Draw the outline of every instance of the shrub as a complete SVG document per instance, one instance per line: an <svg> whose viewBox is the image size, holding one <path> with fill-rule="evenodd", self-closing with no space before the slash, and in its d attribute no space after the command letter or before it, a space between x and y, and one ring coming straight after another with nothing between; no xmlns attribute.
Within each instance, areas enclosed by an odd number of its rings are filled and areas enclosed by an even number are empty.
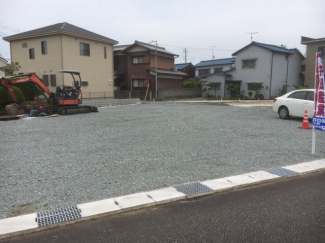
<svg viewBox="0 0 325 243"><path fill-rule="evenodd" d="M14 85L19 88L23 94L26 100L33 100L35 96L39 96L40 95L40 91L36 88L34 84L30 82L26 83L22 83ZM42 79L41 81L43 81Z"/></svg>
<svg viewBox="0 0 325 243"><path fill-rule="evenodd" d="M254 99L258 99L258 97L261 101L262 100L264 99L264 95L260 93L256 93L258 94L255 94Z"/></svg>
<svg viewBox="0 0 325 243"><path fill-rule="evenodd" d="M199 87L199 83L193 78L189 78L191 79L188 79L184 81L183 82L183 87L186 88L194 88Z"/></svg>
<svg viewBox="0 0 325 243"><path fill-rule="evenodd" d="M4 88L5 87L0 86L0 103L8 103L12 100L10 100L6 91ZM13 91L16 96L17 100L20 102L21 102L25 101L25 97L21 90L18 88L14 86L12 86Z"/></svg>

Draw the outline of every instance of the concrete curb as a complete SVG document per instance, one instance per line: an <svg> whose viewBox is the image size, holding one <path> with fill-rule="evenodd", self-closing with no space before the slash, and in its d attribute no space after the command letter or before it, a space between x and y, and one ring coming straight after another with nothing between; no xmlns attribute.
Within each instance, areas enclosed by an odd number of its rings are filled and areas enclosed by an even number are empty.
<svg viewBox="0 0 325 243"><path fill-rule="evenodd" d="M254 172L239 175L216 179L190 183L144 192L108 199L80 204L75 206L29 214L0 220L0 239L9 237L27 232L37 231L53 227L64 224L70 224L74 222L82 221L102 215L121 213L127 211L153 206L174 201L182 200L234 189L263 183L264 182L277 180L325 169L325 159L304 163Z"/></svg>

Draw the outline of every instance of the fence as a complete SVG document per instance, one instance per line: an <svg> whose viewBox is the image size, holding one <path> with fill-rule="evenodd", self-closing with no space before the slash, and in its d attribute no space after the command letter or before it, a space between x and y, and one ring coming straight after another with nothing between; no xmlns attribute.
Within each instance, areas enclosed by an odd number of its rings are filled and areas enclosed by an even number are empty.
<svg viewBox="0 0 325 243"><path fill-rule="evenodd" d="M85 105L98 106L96 107L105 106L112 106L125 105L136 104L140 104L140 100L139 98L125 99L104 98L94 98L90 99L84 98L82 100L82 104Z"/></svg>

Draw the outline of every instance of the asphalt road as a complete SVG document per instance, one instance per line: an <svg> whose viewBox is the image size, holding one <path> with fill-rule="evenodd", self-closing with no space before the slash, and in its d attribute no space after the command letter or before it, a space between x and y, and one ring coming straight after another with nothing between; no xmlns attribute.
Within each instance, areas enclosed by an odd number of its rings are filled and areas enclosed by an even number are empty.
<svg viewBox="0 0 325 243"><path fill-rule="evenodd" d="M1 134L0 159L0 218L4 218L34 212L68 206L145 191L196 181L212 179L299 163L325 157L325 147L320 145L325 143L325 133L317 133L316 155L311 156L311 131L298 129L303 119L280 120L270 107L248 107L222 106L210 104L190 104L171 102L138 105L100 108L99 113L19 120L0 123Z"/></svg>
<svg viewBox="0 0 325 243"><path fill-rule="evenodd" d="M119 215L110 216L44 231L29 234L0 241L2 243L16 243L20 242L29 243L54 243L58 242L62 243L75 242L83 243L118 242L225 242L244 242L255 243L269 242L280 243L303 242L320 243L325 242L325 170L311 174L290 178L266 184L202 197L190 200L186 200L144 209Z"/></svg>

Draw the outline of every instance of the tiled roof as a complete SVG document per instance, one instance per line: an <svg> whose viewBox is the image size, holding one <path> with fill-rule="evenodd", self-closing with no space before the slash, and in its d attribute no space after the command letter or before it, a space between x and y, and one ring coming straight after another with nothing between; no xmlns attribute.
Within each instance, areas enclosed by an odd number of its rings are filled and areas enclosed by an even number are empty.
<svg viewBox="0 0 325 243"><path fill-rule="evenodd" d="M218 65L225 65L230 64L228 65L235 63L235 58L227 58L223 59L217 59L205 61L201 61L201 62L193 66L196 67L213 66Z"/></svg>
<svg viewBox="0 0 325 243"><path fill-rule="evenodd" d="M193 66L192 63L185 63L181 64L174 64L175 67L179 70L181 70L189 66Z"/></svg>
<svg viewBox="0 0 325 243"><path fill-rule="evenodd" d="M169 74L182 76L186 76L187 74L183 72L170 70L166 69L157 69L157 73L160 74ZM155 72L155 68L151 67L149 68L150 70Z"/></svg>
<svg viewBox="0 0 325 243"><path fill-rule="evenodd" d="M61 33L59 34L64 34L81 37L88 39L96 40L113 44L117 44L118 42L114 40L98 34L92 32L78 27L65 22L61 23L60 23L25 32L14 35L8 36L4 38L3 39L10 42L12 40L22 39L40 36L43 36L55 34Z"/></svg>
<svg viewBox="0 0 325 243"><path fill-rule="evenodd" d="M276 52L286 54L291 54L293 53L289 51L289 49L282 47L274 45L266 44L255 42L253 40L253 42L232 54L234 56L238 53L250 46L253 45L259 46L260 47L269 50L273 52Z"/></svg>
<svg viewBox="0 0 325 243"><path fill-rule="evenodd" d="M128 45L115 45L113 48L114 51L121 51L130 46L132 45L130 44Z"/></svg>
<svg viewBox="0 0 325 243"><path fill-rule="evenodd" d="M123 50L124 51L126 51L134 46L138 45L146 48L150 50L155 51L157 47L157 52L163 53L178 57L179 55L173 53L168 51L163 47L158 46L138 41L135 41L134 44L130 45Z"/></svg>

